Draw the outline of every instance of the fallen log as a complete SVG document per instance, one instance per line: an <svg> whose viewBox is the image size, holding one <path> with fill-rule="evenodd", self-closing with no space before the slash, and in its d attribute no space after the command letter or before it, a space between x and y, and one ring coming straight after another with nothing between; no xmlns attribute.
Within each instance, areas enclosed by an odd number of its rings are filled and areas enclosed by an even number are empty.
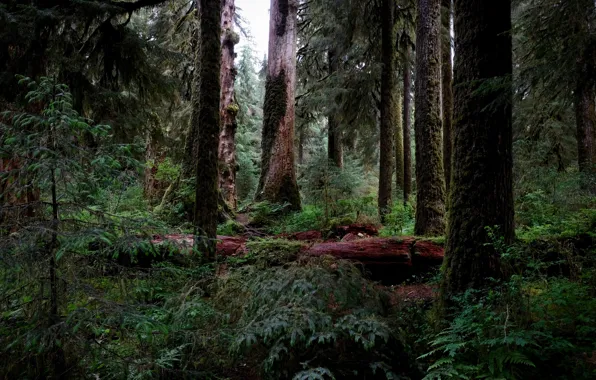
<svg viewBox="0 0 596 380"><path fill-rule="evenodd" d="M395 284L400 283L413 276L423 274L441 265L444 255L442 247L430 241L418 241L410 236L403 238L375 238L342 242L329 242L312 245L303 251L301 255L310 256L323 256L328 255L362 264L365 269L370 273L372 279L388 284Z"/></svg>
<svg viewBox="0 0 596 380"><path fill-rule="evenodd" d="M444 255L443 247L431 241L417 240L411 236L401 238L374 238L335 242L324 242L307 245L299 255L303 257L309 257L331 256L341 259L353 261L362 264L365 269L371 273L371 278L389 284L399 283L412 276L425 273L441 265ZM246 246L247 239L243 237L218 236L217 254L224 257L244 255L247 251ZM193 235L168 235L151 240L154 245L168 242L177 246L181 249L191 249L193 242ZM307 232L305 236L317 237Z"/></svg>

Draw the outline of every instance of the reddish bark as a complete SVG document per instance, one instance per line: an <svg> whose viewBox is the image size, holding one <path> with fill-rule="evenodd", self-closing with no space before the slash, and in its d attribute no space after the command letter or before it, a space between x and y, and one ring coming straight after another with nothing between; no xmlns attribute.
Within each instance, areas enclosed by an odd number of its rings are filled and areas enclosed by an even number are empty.
<svg viewBox="0 0 596 380"><path fill-rule="evenodd" d="M344 259L358 261L365 265L370 264L396 264L406 266L412 266L412 260L410 250L414 242L412 238L400 239L375 238L349 242L331 242L316 244L304 251L303 254L311 256L321 256L328 255Z"/></svg>
<svg viewBox="0 0 596 380"><path fill-rule="evenodd" d="M226 203L232 210L236 210L237 206L236 177L237 167L236 157L235 136L237 127L236 118L239 108L235 101L234 85L236 74L236 69L234 66L234 57L235 59L234 47L240 39L233 29L233 21L235 13L235 9L234 0L225 0L223 5L221 17L221 41L222 49L220 79L221 84L220 101L220 110L221 128L218 152L219 164L219 187Z"/></svg>
<svg viewBox="0 0 596 380"><path fill-rule="evenodd" d="M320 231L316 230L311 230L313 231L308 231L295 233L291 234L284 234L278 235L279 238L283 238L288 240L305 241L312 241L323 240L322 234Z"/></svg>
<svg viewBox="0 0 596 380"><path fill-rule="evenodd" d="M405 280L415 274L423 273L442 264L443 258L443 247L429 241L418 241L412 237L402 238L374 238L351 241L315 243L305 247L300 255L305 256L318 257L327 255L360 263L371 273L373 279L383 281L387 283L398 283ZM217 255L225 257L246 254L246 237L236 237L218 236ZM193 244L193 235L165 235L167 236L153 238L152 243L158 245L167 240L183 249L190 249ZM318 231L308 231L303 233L296 234L292 237L298 237L302 240L319 236Z"/></svg>

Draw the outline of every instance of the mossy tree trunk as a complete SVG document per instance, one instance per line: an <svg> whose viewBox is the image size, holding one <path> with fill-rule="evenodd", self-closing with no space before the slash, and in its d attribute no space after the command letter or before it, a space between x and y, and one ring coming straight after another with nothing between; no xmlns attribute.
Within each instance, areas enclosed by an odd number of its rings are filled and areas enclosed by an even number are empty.
<svg viewBox="0 0 596 380"><path fill-rule="evenodd" d="M445 176L446 192L449 196L451 179L453 134L453 88L451 30L452 0L442 0L442 42L442 85L443 139L443 159Z"/></svg>
<svg viewBox="0 0 596 380"><path fill-rule="evenodd" d="M397 91L395 98L395 105L394 107L396 116L395 133L394 137L395 139L395 167L396 187L396 191L404 189L404 146L403 131L402 106L402 95Z"/></svg>
<svg viewBox="0 0 596 380"><path fill-rule="evenodd" d="M265 200L278 204L289 203L290 209L297 210L301 208L301 203L296 176L294 149L295 108L296 66L297 18L298 0L271 0L270 13L269 52L268 56L266 88L264 106L264 120L262 136L262 151L261 174L256 196L257 201Z"/></svg>
<svg viewBox="0 0 596 380"><path fill-rule="evenodd" d="M578 81L575 93L575 105L578 147L578 161L580 173L596 173L596 82L588 80L583 79ZM586 64L583 69L587 71Z"/></svg>
<svg viewBox="0 0 596 380"><path fill-rule="evenodd" d="M454 113L457 117L454 126L454 160L446 252L446 270L443 290L447 298L470 288L480 288L488 284L486 278L499 276L499 255L491 245L486 228L498 226L497 234L503 236L506 245L514 240L514 219L512 181L512 84L511 0L455 0L455 34Z"/></svg>
<svg viewBox="0 0 596 380"><path fill-rule="evenodd" d="M596 173L596 46L588 45L581 53L577 60L577 80L575 92L575 106L578 152L578 163L580 172L588 176L583 182L585 187L596 194L596 185L590 186L590 177Z"/></svg>
<svg viewBox="0 0 596 380"><path fill-rule="evenodd" d="M336 113L338 108L334 108L330 110L328 117L328 158L332 163L339 168L343 168L343 153L342 140L340 126ZM337 72L339 67L337 55L333 49L328 50L329 75L332 76Z"/></svg>
<svg viewBox="0 0 596 380"><path fill-rule="evenodd" d="M575 107L578 150L578 163L580 172L586 175L583 184L584 188L596 194L596 184L590 183L596 179L591 177L596 174L596 42L590 39L580 51L576 61L577 65L576 70ZM593 35L596 31L596 25L589 21L587 17L578 17L575 27L575 31L580 31L586 35ZM593 1L589 0L581 0L578 5L578 8L583 8L590 12L594 12L595 5Z"/></svg>
<svg viewBox="0 0 596 380"><path fill-rule="evenodd" d="M234 60L235 56L234 47L239 41L239 37L234 31L233 26L235 11L235 4L234 0L221 0L224 2L221 17L221 44L222 48L220 80L221 84L220 112L221 124L221 130L219 140L219 186L223 198L231 210L237 210L236 174L238 169L236 158L235 136L237 127L236 118L239 109L235 99L234 85L236 74L236 69L234 66Z"/></svg>
<svg viewBox="0 0 596 380"><path fill-rule="evenodd" d="M218 202L219 198L218 179L218 153L220 126L220 84L221 50L220 32L222 1L200 0L199 4L200 18L199 28L200 46L200 64L197 72L198 78L198 95L193 95L193 108L198 109L198 157L196 171L196 191L194 219L195 223L195 234L200 237L196 239L196 248L206 253L206 259L213 259L215 255L215 244L218 216Z"/></svg>
<svg viewBox="0 0 596 380"><path fill-rule="evenodd" d="M440 42L441 22L440 18L441 0L418 0L418 14L416 64L415 119L416 163L417 195L415 234L434 236L443 234L445 230L445 188L442 149L441 90L441 46Z"/></svg>
<svg viewBox="0 0 596 380"><path fill-rule="evenodd" d="M396 35L394 32L394 2L391 0L382 0L381 24L382 30L382 60L380 114L380 151L378 203L379 214L383 222L386 214L390 211L391 205L393 166L394 138L394 131L396 123L396 114L398 111L395 107L396 86L395 59L395 39Z"/></svg>
<svg viewBox="0 0 596 380"><path fill-rule="evenodd" d="M412 163L411 140L411 75L410 48L406 47L404 60L403 79L403 141L404 157L403 161L404 169L404 182L403 191L404 203L409 203L412 186Z"/></svg>

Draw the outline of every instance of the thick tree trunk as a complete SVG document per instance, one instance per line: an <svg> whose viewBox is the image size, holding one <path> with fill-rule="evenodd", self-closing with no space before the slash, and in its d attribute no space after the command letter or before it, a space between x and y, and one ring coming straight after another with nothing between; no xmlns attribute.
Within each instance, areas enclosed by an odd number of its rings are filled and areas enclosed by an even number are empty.
<svg viewBox="0 0 596 380"><path fill-rule="evenodd" d="M440 18L441 0L418 0L418 7L415 112L416 166L417 192L417 199L415 231L416 235L442 235L445 230L445 188L442 149L441 88L441 54L440 35L441 27Z"/></svg>
<svg viewBox="0 0 596 380"><path fill-rule="evenodd" d="M219 198L218 179L218 154L220 123L220 79L221 57L220 28L222 1L200 0L200 27L199 34L201 42L200 53L200 67L198 71L198 96L193 95L193 107L198 110L198 157L196 171L196 191L194 219L195 223L195 235L200 236L196 242L196 248L206 253L206 259L213 259L215 255L215 242L218 217L218 202Z"/></svg>
<svg viewBox="0 0 596 380"><path fill-rule="evenodd" d="M235 54L234 47L239 41L238 35L234 32L233 27L235 8L234 0L222 0L224 1L221 17L221 44L222 48L220 81L221 81L220 113L221 123L221 128L218 153L219 159L219 186L223 198L231 210L236 210L237 206L236 178L237 168L236 156L235 137L237 127L236 118L239 108L235 100L234 83L236 75L236 69L234 65Z"/></svg>
<svg viewBox="0 0 596 380"><path fill-rule="evenodd" d="M402 95L397 92L395 98L396 100L394 109L396 114L395 135L395 166L396 188L396 192L404 188L404 147L402 109Z"/></svg>
<svg viewBox="0 0 596 380"><path fill-rule="evenodd" d="M596 66L596 47L588 46L577 60L577 81L575 93L575 106L577 135L578 151L578 163L580 172L588 175L596 173ZM584 183L589 185L591 179L587 177ZM593 185L589 190L596 191Z"/></svg>
<svg viewBox="0 0 596 380"><path fill-rule="evenodd" d="M443 132L443 163L445 175L446 193L449 196L451 179L453 134L453 86L451 34L451 9L452 0L442 0L442 90Z"/></svg>
<svg viewBox="0 0 596 380"><path fill-rule="evenodd" d="M404 158L404 184L403 188L404 200L404 204L409 202L412 186L412 163L411 140L411 113L410 109L411 99L411 75L410 52L410 48L407 46L405 53L403 77L403 87L404 91L403 102L403 136Z"/></svg>
<svg viewBox="0 0 596 380"><path fill-rule="evenodd" d="M499 277L498 253L492 246L486 228L497 226L496 234L503 236L507 245L514 240L514 219L512 181L512 91L510 82L512 69L511 0L455 0L455 76L454 80L455 108L454 161L446 253L446 275L443 291L447 297L470 288L478 288L487 285L487 277ZM486 89L479 93L479 87Z"/></svg>
<svg viewBox="0 0 596 380"><path fill-rule="evenodd" d="M330 111L328 118L328 158L332 163L339 168L343 168L343 153L341 133L338 118L336 114L337 110L335 108ZM328 52L329 68L329 75L331 76L338 71L338 61L337 56L331 48Z"/></svg>
<svg viewBox="0 0 596 380"><path fill-rule="evenodd" d="M394 4L392 0L383 0L382 13L382 63L380 113L380 149L378 205L379 213L382 221L391 208L391 199L393 167L394 135L396 120L395 98L396 92L395 62Z"/></svg>
<svg viewBox="0 0 596 380"><path fill-rule="evenodd" d="M289 203L291 209L297 210L301 208L301 202L296 177L294 150L296 63L297 16L298 0L271 0L270 13L269 53L268 57L266 89L264 107L264 121L262 139L262 155L261 174L256 196L257 201L265 200L278 204Z"/></svg>

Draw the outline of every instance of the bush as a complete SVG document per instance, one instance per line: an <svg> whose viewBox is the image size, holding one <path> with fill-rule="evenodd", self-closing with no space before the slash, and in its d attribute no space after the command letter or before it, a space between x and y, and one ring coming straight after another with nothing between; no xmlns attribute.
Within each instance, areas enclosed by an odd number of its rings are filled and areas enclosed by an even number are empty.
<svg viewBox="0 0 596 380"><path fill-rule="evenodd" d="M267 378L365 378L376 373L382 377L393 378L412 370L400 340L390 329L386 319L386 297L362 277L360 271L351 264L329 258L322 258L304 263L295 263L286 268L279 267L263 270L252 267L246 267L239 270L223 282L216 298L216 304L230 314L230 322L235 325L231 351L244 360L251 358L260 362L263 376Z"/></svg>

